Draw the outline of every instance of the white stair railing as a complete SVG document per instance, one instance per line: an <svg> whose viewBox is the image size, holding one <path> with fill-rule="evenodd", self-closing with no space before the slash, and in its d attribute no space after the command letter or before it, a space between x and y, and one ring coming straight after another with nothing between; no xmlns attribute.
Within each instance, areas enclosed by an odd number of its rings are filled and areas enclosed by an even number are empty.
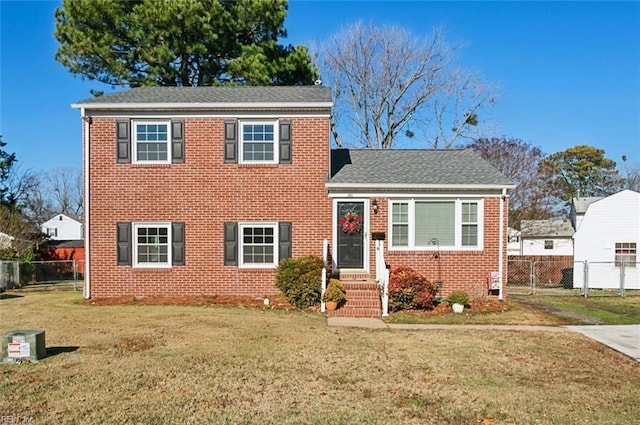
<svg viewBox="0 0 640 425"><path fill-rule="evenodd" d="M376 281L380 287L382 310L382 317L388 317L388 294L389 274L384 257L384 240L375 240L376 260Z"/></svg>
<svg viewBox="0 0 640 425"><path fill-rule="evenodd" d="M328 261L328 248L329 244L327 238L323 242L323 262L325 266L321 271L321 304L320 309L323 314L326 309L325 303L322 300L327 287L327 274L326 265Z"/></svg>

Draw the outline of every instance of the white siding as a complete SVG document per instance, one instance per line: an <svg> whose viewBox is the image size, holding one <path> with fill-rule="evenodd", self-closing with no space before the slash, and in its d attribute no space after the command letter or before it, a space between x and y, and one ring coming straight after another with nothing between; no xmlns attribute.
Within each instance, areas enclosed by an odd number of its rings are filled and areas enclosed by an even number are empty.
<svg viewBox="0 0 640 425"><path fill-rule="evenodd" d="M588 207L587 211L574 236L574 261L589 261L588 278L590 288L617 289L620 285L620 267L615 267L615 244L622 242L634 242L640 250L640 194L628 189L593 203ZM640 263L637 267L625 267L625 289L640 289ZM584 275L581 268L577 264L574 273L574 288L582 288L584 281ZM637 254L636 261L640 259Z"/></svg>
<svg viewBox="0 0 640 425"><path fill-rule="evenodd" d="M563 238L552 239L554 238L541 239L535 238L537 239L522 239L522 251L523 255L573 255L573 243L571 239ZM545 249L545 241L549 240L553 242L553 249Z"/></svg>
<svg viewBox="0 0 640 425"><path fill-rule="evenodd" d="M59 214L50 220L41 225L41 229L42 233L49 235L51 240L78 240L83 239L82 223L64 214Z"/></svg>

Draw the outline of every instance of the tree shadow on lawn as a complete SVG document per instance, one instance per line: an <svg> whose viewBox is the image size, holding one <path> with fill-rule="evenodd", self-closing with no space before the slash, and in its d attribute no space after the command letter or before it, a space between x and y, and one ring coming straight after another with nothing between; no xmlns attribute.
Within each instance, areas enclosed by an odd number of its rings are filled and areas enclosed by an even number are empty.
<svg viewBox="0 0 640 425"><path fill-rule="evenodd" d="M25 296L23 295L14 294L4 293L0 293L0 299L8 299L21 298Z"/></svg>
<svg viewBox="0 0 640 425"><path fill-rule="evenodd" d="M60 354L74 352L78 350L80 346L54 346L52 347L48 347L46 348L47 358L55 356Z"/></svg>

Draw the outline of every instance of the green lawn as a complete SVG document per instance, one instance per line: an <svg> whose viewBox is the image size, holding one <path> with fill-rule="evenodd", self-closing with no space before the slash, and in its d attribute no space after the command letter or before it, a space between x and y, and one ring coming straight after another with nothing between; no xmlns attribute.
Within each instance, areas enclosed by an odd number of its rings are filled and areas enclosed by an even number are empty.
<svg viewBox="0 0 640 425"><path fill-rule="evenodd" d="M640 324L640 294L636 291L627 291L625 297L615 296L597 296L597 291L591 291L593 295L588 297L576 296L556 296L542 295L514 296L510 298L522 305L539 309L558 316L571 317L592 324L607 324L611 325L630 324Z"/></svg>
<svg viewBox="0 0 640 425"><path fill-rule="evenodd" d="M50 357L36 364L0 365L0 418L30 418L33 424L443 424L631 424L640 417L640 364L577 333L482 330L371 330L327 327L326 319L317 313L215 306L143 305L94 306L81 303L81 293L51 291L25 294L0 300L0 332L18 329L44 329Z"/></svg>

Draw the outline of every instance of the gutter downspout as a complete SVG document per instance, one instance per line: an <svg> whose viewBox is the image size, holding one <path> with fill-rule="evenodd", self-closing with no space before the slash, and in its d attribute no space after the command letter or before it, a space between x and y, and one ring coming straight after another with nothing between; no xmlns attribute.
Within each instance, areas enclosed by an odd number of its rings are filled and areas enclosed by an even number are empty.
<svg viewBox="0 0 640 425"><path fill-rule="evenodd" d="M84 299L91 299L90 262L90 196L89 198L90 178L89 160L90 154L89 149L91 117L85 116L85 109L81 107L81 115L83 126L83 162L84 192L83 208L84 216L84 234L85 256L85 263L84 278L85 282L83 295Z"/></svg>
<svg viewBox="0 0 640 425"><path fill-rule="evenodd" d="M500 198L499 225L499 271L498 269L500 282L498 299L501 301L503 300L503 287L504 283L503 281L504 245L504 208L505 200L507 195L506 188L502 188L502 195Z"/></svg>

